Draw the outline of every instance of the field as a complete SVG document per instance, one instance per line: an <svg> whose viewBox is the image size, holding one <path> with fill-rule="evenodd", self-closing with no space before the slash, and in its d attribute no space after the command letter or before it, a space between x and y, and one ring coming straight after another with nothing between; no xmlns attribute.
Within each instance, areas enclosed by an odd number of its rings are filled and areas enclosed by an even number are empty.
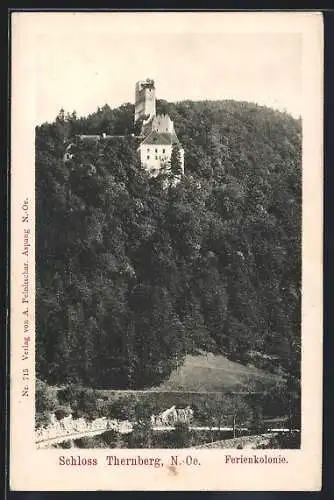
<svg viewBox="0 0 334 500"><path fill-rule="evenodd" d="M187 356L184 364L174 371L164 383L157 387L141 390L101 390L97 391L102 399L112 401L124 401L125 406L127 401L135 400L142 403L149 402L159 408L167 408L173 405L182 406L189 405L193 407L226 394L238 394L248 400L248 392L257 392L261 394L279 379L278 376L253 367L249 367L230 361L222 355L203 354L196 356Z"/></svg>
<svg viewBox="0 0 334 500"><path fill-rule="evenodd" d="M273 383L277 380L278 376L253 367L246 366L230 361L225 356L208 353L197 356L187 356L184 364L178 369L173 371L168 380L159 387L160 390L177 391L216 392L235 392L252 390L257 391Z"/></svg>

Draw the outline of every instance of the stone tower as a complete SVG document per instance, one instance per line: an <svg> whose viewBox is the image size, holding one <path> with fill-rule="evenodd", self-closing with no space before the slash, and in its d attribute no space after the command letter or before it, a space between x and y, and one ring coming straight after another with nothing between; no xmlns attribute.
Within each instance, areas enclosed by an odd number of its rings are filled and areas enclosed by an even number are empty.
<svg viewBox="0 0 334 500"><path fill-rule="evenodd" d="M148 79L141 81L137 81L135 89L135 119L134 117L135 124L138 120L149 121L156 113L156 106L155 87L154 80Z"/></svg>

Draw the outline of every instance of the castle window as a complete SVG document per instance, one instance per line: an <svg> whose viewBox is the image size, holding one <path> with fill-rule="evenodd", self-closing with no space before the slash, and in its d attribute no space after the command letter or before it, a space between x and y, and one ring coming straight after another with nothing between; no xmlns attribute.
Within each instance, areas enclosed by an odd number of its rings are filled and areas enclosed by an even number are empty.
<svg viewBox="0 0 334 500"><path fill-rule="evenodd" d="M148 147L147 151L149 154L150 149Z"/></svg>
<svg viewBox="0 0 334 500"><path fill-rule="evenodd" d="M149 154L148 156L147 154L147 160L151 159L150 158Z"/></svg>
<svg viewBox="0 0 334 500"><path fill-rule="evenodd" d="M159 152L158 151L157 147L155 150L155 153Z"/></svg>
<svg viewBox="0 0 334 500"><path fill-rule="evenodd" d="M163 149L162 152L165 153L165 149Z"/></svg>
<svg viewBox="0 0 334 500"><path fill-rule="evenodd" d="M158 160L158 156L155 156L155 159Z"/></svg>

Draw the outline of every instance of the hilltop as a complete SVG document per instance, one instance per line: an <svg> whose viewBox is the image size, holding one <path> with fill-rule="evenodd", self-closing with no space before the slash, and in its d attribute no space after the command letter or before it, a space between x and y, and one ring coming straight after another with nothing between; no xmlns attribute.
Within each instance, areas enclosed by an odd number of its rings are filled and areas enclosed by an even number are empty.
<svg viewBox="0 0 334 500"><path fill-rule="evenodd" d="M36 128L37 298L37 374L40 379L53 384L75 383L102 389L136 389L173 384L175 369L186 360L182 373L188 378L192 358L199 350L213 353L228 378L228 360L244 365L251 361L261 367L266 362L271 370L299 377L300 349L301 193L301 122L286 114L253 104L230 101L214 101L169 103L157 101L157 113L169 113L185 152L185 175L179 185L165 189L164 174L152 179L141 167L137 156L132 104L127 104L113 110L106 106L86 118L61 113L54 122ZM124 136L113 140L85 143L75 140L78 134L104 134ZM70 165L64 163L64 148L69 140L75 143L76 153ZM202 367L201 378L212 376Z"/></svg>

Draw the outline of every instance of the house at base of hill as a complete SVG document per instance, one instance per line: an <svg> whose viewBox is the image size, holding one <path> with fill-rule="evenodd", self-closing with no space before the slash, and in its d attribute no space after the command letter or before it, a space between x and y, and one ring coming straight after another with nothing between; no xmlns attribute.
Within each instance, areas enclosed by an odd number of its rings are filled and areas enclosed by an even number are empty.
<svg viewBox="0 0 334 500"><path fill-rule="evenodd" d="M171 169L172 155L176 158L179 165L179 171L176 177L179 178L184 174L184 150L178 138L174 128L174 124L170 117L166 114L156 115L156 102L154 81L150 79L136 83L135 106L135 127L139 122L141 125L141 130L140 135L143 139L137 150L140 157L141 164L152 176L156 176L160 171L167 171Z"/></svg>

